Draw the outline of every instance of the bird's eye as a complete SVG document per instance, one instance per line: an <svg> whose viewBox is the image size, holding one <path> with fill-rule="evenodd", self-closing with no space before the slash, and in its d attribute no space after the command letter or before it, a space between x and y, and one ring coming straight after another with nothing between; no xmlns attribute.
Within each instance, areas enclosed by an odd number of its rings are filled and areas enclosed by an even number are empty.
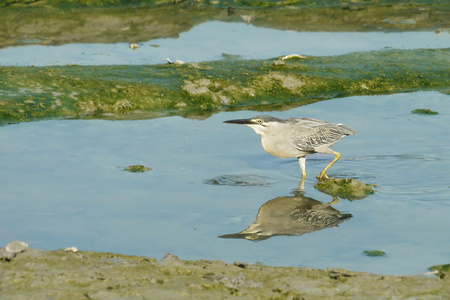
<svg viewBox="0 0 450 300"><path fill-rule="evenodd" d="M263 123L263 120L261 119L256 119L255 122L260 125L264 124Z"/></svg>

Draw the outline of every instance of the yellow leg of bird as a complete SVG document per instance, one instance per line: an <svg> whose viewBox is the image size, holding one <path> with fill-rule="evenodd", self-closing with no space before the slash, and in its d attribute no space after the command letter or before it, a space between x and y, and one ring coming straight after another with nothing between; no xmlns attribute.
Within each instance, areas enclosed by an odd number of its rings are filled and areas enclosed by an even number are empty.
<svg viewBox="0 0 450 300"><path fill-rule="evenodd" d="M331 205L338 203L338 197L337 196L333 196L333 200L334 201L330 202L330 206Z"/></svg>
<svg viewBox="0 0 450 300"><path fill-rule="evenodd" d="M304 191L304 184L305 178L303 177L299 183L298 187L298 191Z"/></svg>
<svg viewBox="0 0 450 300"><path fill-rule="evenodd" d="M333 153L335 156L335 157L320 173L317 177L317 179L321 180L325 179L329 179L330 178L326 175L326 171L337 161L338 161L341 155L340 153L333 151Z"/></svg>

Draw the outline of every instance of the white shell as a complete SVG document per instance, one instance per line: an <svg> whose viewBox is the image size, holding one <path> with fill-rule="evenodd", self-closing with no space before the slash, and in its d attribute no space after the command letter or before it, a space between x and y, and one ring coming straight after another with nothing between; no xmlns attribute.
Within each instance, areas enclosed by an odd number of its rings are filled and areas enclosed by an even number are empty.
<svg viewBox="0 0 450 300"><path fill-rule="evenodd" d="M180 60L176 60L175 62L171 61L168 57L167 60L168 64L176 64L181 65L185 64L185 62Z"/></svg>
<svg viewBox="0 0 450 300"><path fill-rule="evenodd" d="M308 57L303 55L293 54L289 54L291 55L286 55L282 57L281 56L281 60L285 60L294 58L303 59L307 59Z"/></svg>
<svg viewBox="0 0 450 300"><path fill-rule="evenodd" d="M69 247L64 250L66 252L71 252L75 253L79 250L75 247Z"/></svg>

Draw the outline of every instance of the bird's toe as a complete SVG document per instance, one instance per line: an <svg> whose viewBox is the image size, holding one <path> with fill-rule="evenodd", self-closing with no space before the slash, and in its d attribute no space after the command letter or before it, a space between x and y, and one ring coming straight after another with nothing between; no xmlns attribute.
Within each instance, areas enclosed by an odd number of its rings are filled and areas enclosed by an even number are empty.
<svg viewBox="0 0 450 300"><path fill-rule="evenodd" d="M316 178L320 181L328 180L329 178L324 172L323 174L319 174Z"/></svg>

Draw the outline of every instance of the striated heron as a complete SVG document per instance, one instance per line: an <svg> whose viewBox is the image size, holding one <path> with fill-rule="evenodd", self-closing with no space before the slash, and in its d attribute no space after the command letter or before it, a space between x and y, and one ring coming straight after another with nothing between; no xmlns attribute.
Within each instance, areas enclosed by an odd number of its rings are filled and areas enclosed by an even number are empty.
<svg viewBox="0 0 450 300"><path fill-rule="evenodd" d="M247 119L240 119L224 121L224 123L239 124L243 124L248 126L261 136L261 143L264 150L275 157L286 158L297 157L302 173L302 179L306 177L305 164L305 156L314 153L325 153L335 155L334 159L317 175L318 180L330 178L326 175L326 171L340 158L340 153L334 151L329 148L344 137L357 134L354 130L341 124L332 124L321 120L309 118L297 118L279 119L274 117L262 115Z"/></svg>

